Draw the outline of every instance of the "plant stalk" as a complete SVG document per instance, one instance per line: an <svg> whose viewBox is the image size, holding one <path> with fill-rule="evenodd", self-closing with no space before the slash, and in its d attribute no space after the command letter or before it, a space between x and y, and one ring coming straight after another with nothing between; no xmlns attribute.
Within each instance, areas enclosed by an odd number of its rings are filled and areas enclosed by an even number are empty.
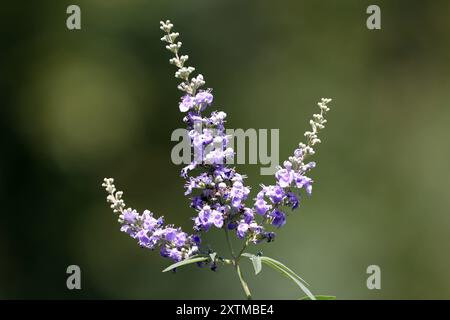
<svg viewBox="0 0 450 320"><path fill-rule="evenodd" d="M248 286L242 275L240 268L238 263L235 263L235 268L241 283L243 289L245 293L246 297L248 300L252 300L252 296Z"/></svg>
<svg viewBox="0 0 450 320"><path fill-rule="evenodd" d="M245 294L247 299L250 300L252 299L252 296L248 286L242 275L242 273L239 264L239 259L241 255L245 249L246 246L240 251L238 256L235 256L234 250L231 242L229 236L228 230L225 227L225 233L228 246L233 259L232 260L234 266L240 281Z"/></svg>

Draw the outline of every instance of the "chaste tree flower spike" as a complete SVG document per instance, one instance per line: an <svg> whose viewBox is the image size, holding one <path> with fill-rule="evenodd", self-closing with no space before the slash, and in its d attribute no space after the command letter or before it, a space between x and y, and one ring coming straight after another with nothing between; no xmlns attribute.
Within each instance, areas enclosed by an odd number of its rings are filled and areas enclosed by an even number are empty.
<svg viewBox="0 0 450 320"><path fill-rule="evenodd" d="M177 88L184 93L179 102L179 109L184 115L183 120L187 127L194 156L192 162L181 170L181 175L185 181L185 192L195 213L193 219L193 233L189 234L174 226L165 224L163 217L155 217L152 212L145 210L141 214L131 208L126 208L122 191L117 191L112 178L105 178L102 185L108 193L107 200L114 212L118 214L121 230L136 240L141 247L160 250L160 254L173 260L176 263L163 271L173 270L187 264L209 265L212 270L216 270L218 264L232 265L236 271L247 298L251 298L251 293L242 275L239 265L241 257L249 258L254 265L256 275L261 271L261 265L264 264L282 273L298 285L311 300L315 298L307 288L307 284L290 269L277 260L259 254L255 255L245 252L249 245L264 241L273 242L276 233L266 230L269 225L280 229L287 221L286 209L297 209L303 195L311 195L313 180L307 176L308 172L316 166L315 162L308 162L308 158L315 153L314 147L321 142L318 135L327 122L325 117L329 109L328 105L331 99L322 98L318 105L321 113L314 114L310 121L311 129L304 134L306 141L299 144L292 156L276 169L274 185L262 186L250 206L245 203L249 200L250 189L244 182L245 176L226 163L234 154L234 150L228 146L229 138L225 132L226 113L222 111L213 111L207 116L205 112L213 103L212 89L202 89L205 84L204 75L191 76L196 68L186 65L189 57L180 53L182 43L178 41L179 33L173 31L173 25L169 20L160 22L164 36L160 39L166 43L166 47L174 56L168 61L176 67L175 77L181 80ZM230 251L230 258L223 258L220 254L201 248L201 234L212 229L222 229ZM244 243L241 250L235 252L231 238L233 234Z"/></svg>

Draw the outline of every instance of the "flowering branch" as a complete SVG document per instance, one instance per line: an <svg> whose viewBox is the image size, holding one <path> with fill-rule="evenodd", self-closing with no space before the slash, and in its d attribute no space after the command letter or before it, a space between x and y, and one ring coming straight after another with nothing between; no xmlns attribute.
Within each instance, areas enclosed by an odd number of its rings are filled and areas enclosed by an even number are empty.
<svg viewBox="0 0 450 320"><path fill-rule="evenodd" d="M152 212L145 210L141 215L131 208L125 209L125 204L122 198L123 192L117 191L112 178L105 178L102 185L108 193L107 200L110 204L114 212L119 214L118 222L121 224L121 231L127 233L133 238L137 240L140 246L150 249L160 248L160 252L162 256L171 258L176 261L178 261L192 257L198 252L199 239L194 235L189 236L179 228L174 228L173 225L164 225L164 217L159 217L158 219L154 218Z"/></svg>
<svg viewBox="0 0 450 320"><path fill-rule="evenodd" d="M213 104L212 89L200 89L206 84L203 75L191 76L196 68L186 65L189 57L180 53L182 43L178 41L179 33L172 31L174 25L168 20L161 23L161 29L165 33L161 40L166 43L166 47L174 56L168 61L176 67L175 77L181 81L177 88L184 93L179 104L179 110L185 115L183 120L187 127L194 157L191 163L181 170L181 175L185 180L185 194L196 214L193 218L193 234L189 235L173 225L165 225L163 217L155 218L151 212L146 210L141 214L130 208L126 210L122 191L117 191L112 178L105 179L103 185L108 194L107 199L114 212L118 214L121 230L137 240L139 245L151 249L159 248L162 256L170 258L177 262L163 271L173 270L183 265L195 263L201 266L208 265L212 270L216 270L218 264L233 264L247 298L251 299L252 295L242 275L239 263L242 256L251 259L254 264L256 275L260 271L262 262L287 276L297 284L310 298L314 299L301 278L280 262L268 257L246 253L248 246L265 241L272 242L275 236L274 232L266 231L266 226L282 227L286 222L285 208L297 209L303 192L311 195L313 180L305 175L316 166L314 162L306 162L307 158L315 153L314 146L321 142L318 136L319 131L325 127L326 121L325 116L329 109L327 105L332 99L323 99L319 102L320 112L310 120L311 130L305 133L306 143L300 143L294 154L277 169L275 185L262 186L252 206L245 205L251 189L244 184L245 176L227 164L227 159L234 155L234 150L228 146L230 137L225 134L226 113L222 111L212 111L208 117L204 115L205 110ZM223 258L215 252L201 248L200 234L215 228L224 230L227 244L229 248L231 259ZM234 251L230 237L231 232L244 242L243 247L238 253Z"/></svg>

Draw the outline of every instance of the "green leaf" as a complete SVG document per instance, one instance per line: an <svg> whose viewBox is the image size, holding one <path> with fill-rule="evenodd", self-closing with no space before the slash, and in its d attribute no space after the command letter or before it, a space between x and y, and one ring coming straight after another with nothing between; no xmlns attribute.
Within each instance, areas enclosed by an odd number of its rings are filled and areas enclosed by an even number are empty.
<svg viewBox="0 0 450 320"><path fill-rule="evenodd" d="M336 296L322 295L315 295L316 300L336 300ZM312 299L308 296L304 296L306 297L299 298L298 300L310 300Z"/></svg>
<svg viewBox="0 0 450 320"><path fill-rule="evenodd" d="M309 286L309 284L292 270L279 261L276 260L272 258L264 256L261 257L264 263L264 260L267 260L267 262L270 262L276 265L292 275L292 276L296 277L299 281L302 281L305 285Z"/></svg>
<svg viewBox="0 0 450 320"><path fill-rule="evenodd" d="M261 272L262 268L261 257L256 255L254 255L249 259L251 260L255 271L255 275L259 274Z"/></svg>
<svg viewBox="0 0 450 320"><path fill-rule="evenodd" d="M280 266L280 265L273 262L269 260L263 259L262 258L262 262L266 264L276 270L290 279L297 284L304 293L312 300L316 300L314 296L305 285L302 281L300 281L298 276L295 273L293 274L289 272L285 269L281 267Z"/></svg>
<svg viewBox="0 0 450 320"><path fill-rule="evenodd" d="M304 293L312 300L316 300L315 296L314 296L306 286L309 286L309 284L289 268L280 262L272 258L265 256L259 256L247 253L243 253L242 255L250 259L254 263L254 259L258 258L259 261L269 266L282 274L297 284ZM256 273L256 267L255 270Z"/></svg>
<svg viewBox="0 0 450 320"><path fill-rule="evenodd" d="M314 296L306 286L307 284L303 279L290 269L280 262L274 259L267 257L261 257L261 261L287 277L297 284L304 293L312 300L317 300Z"/></svg>
<svg viewBox="0 0 450 320"><path fill-rule="evenodd" d="M193 256L189 258L178 262L171 265L162 271L162 272L166 272L174 269L178 267L194 263L205 261L210 259L210 257L206 256L200 256L196 255L198 256Z"/></svg>

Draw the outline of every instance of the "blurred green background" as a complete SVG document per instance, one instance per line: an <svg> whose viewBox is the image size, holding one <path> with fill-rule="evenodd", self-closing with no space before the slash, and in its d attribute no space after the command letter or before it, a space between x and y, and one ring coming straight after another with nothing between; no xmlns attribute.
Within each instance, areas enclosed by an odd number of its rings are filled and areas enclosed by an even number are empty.
<svg viewBox="0 0 450 320"><path fill-rule="evenodd" d="M124 189L127 203L141 210L147 208L189 231L193 212L188 208L178 167L170 162L171 132L182 125L173 66L168 65L169 55L160 40L159 20L170 18L181 35L184 53L191 55L190 63L206 76L207 86L214 88L215 104L229 114L228 128L280 128L280 160L287 158L308 126L308 118L317 110L316 103L322 96L335 99L316 159L318 166L311 175L315 180L314 194L292 215L274 243L253 248L286 263L309 282L314 293L337 295L341 299L383 299L450 298L450 143L450 61L450 3L446 1L215 1L109 0L69 1L2 2L0 13L0 201L0 298L113 298L164 299L243 298L239 282L231 267L213 272L189 266L174 274L160 273L170 262L151 251L140 249L133 240L118 231L118 223L106 204L101 182L105 176L114 176L120 189ZM294 285L269 268L255 278L249 262L243 268L255 298L293 299L303 295ZM77 263L82 269L82 290L66 290L66 266ZM259 165L241 165L238 170L248 174L248 184L256 189L259 183L272 183L273 177L259 175ZM366 6L377 3L381 7L382 31L366 29ZM82 12L82 31L66 30L67 5L78 4ZM382 290L367 290L366 267L373 264L382 267ZM213 233L205 241L223 250L222 233Z"/></svg>

